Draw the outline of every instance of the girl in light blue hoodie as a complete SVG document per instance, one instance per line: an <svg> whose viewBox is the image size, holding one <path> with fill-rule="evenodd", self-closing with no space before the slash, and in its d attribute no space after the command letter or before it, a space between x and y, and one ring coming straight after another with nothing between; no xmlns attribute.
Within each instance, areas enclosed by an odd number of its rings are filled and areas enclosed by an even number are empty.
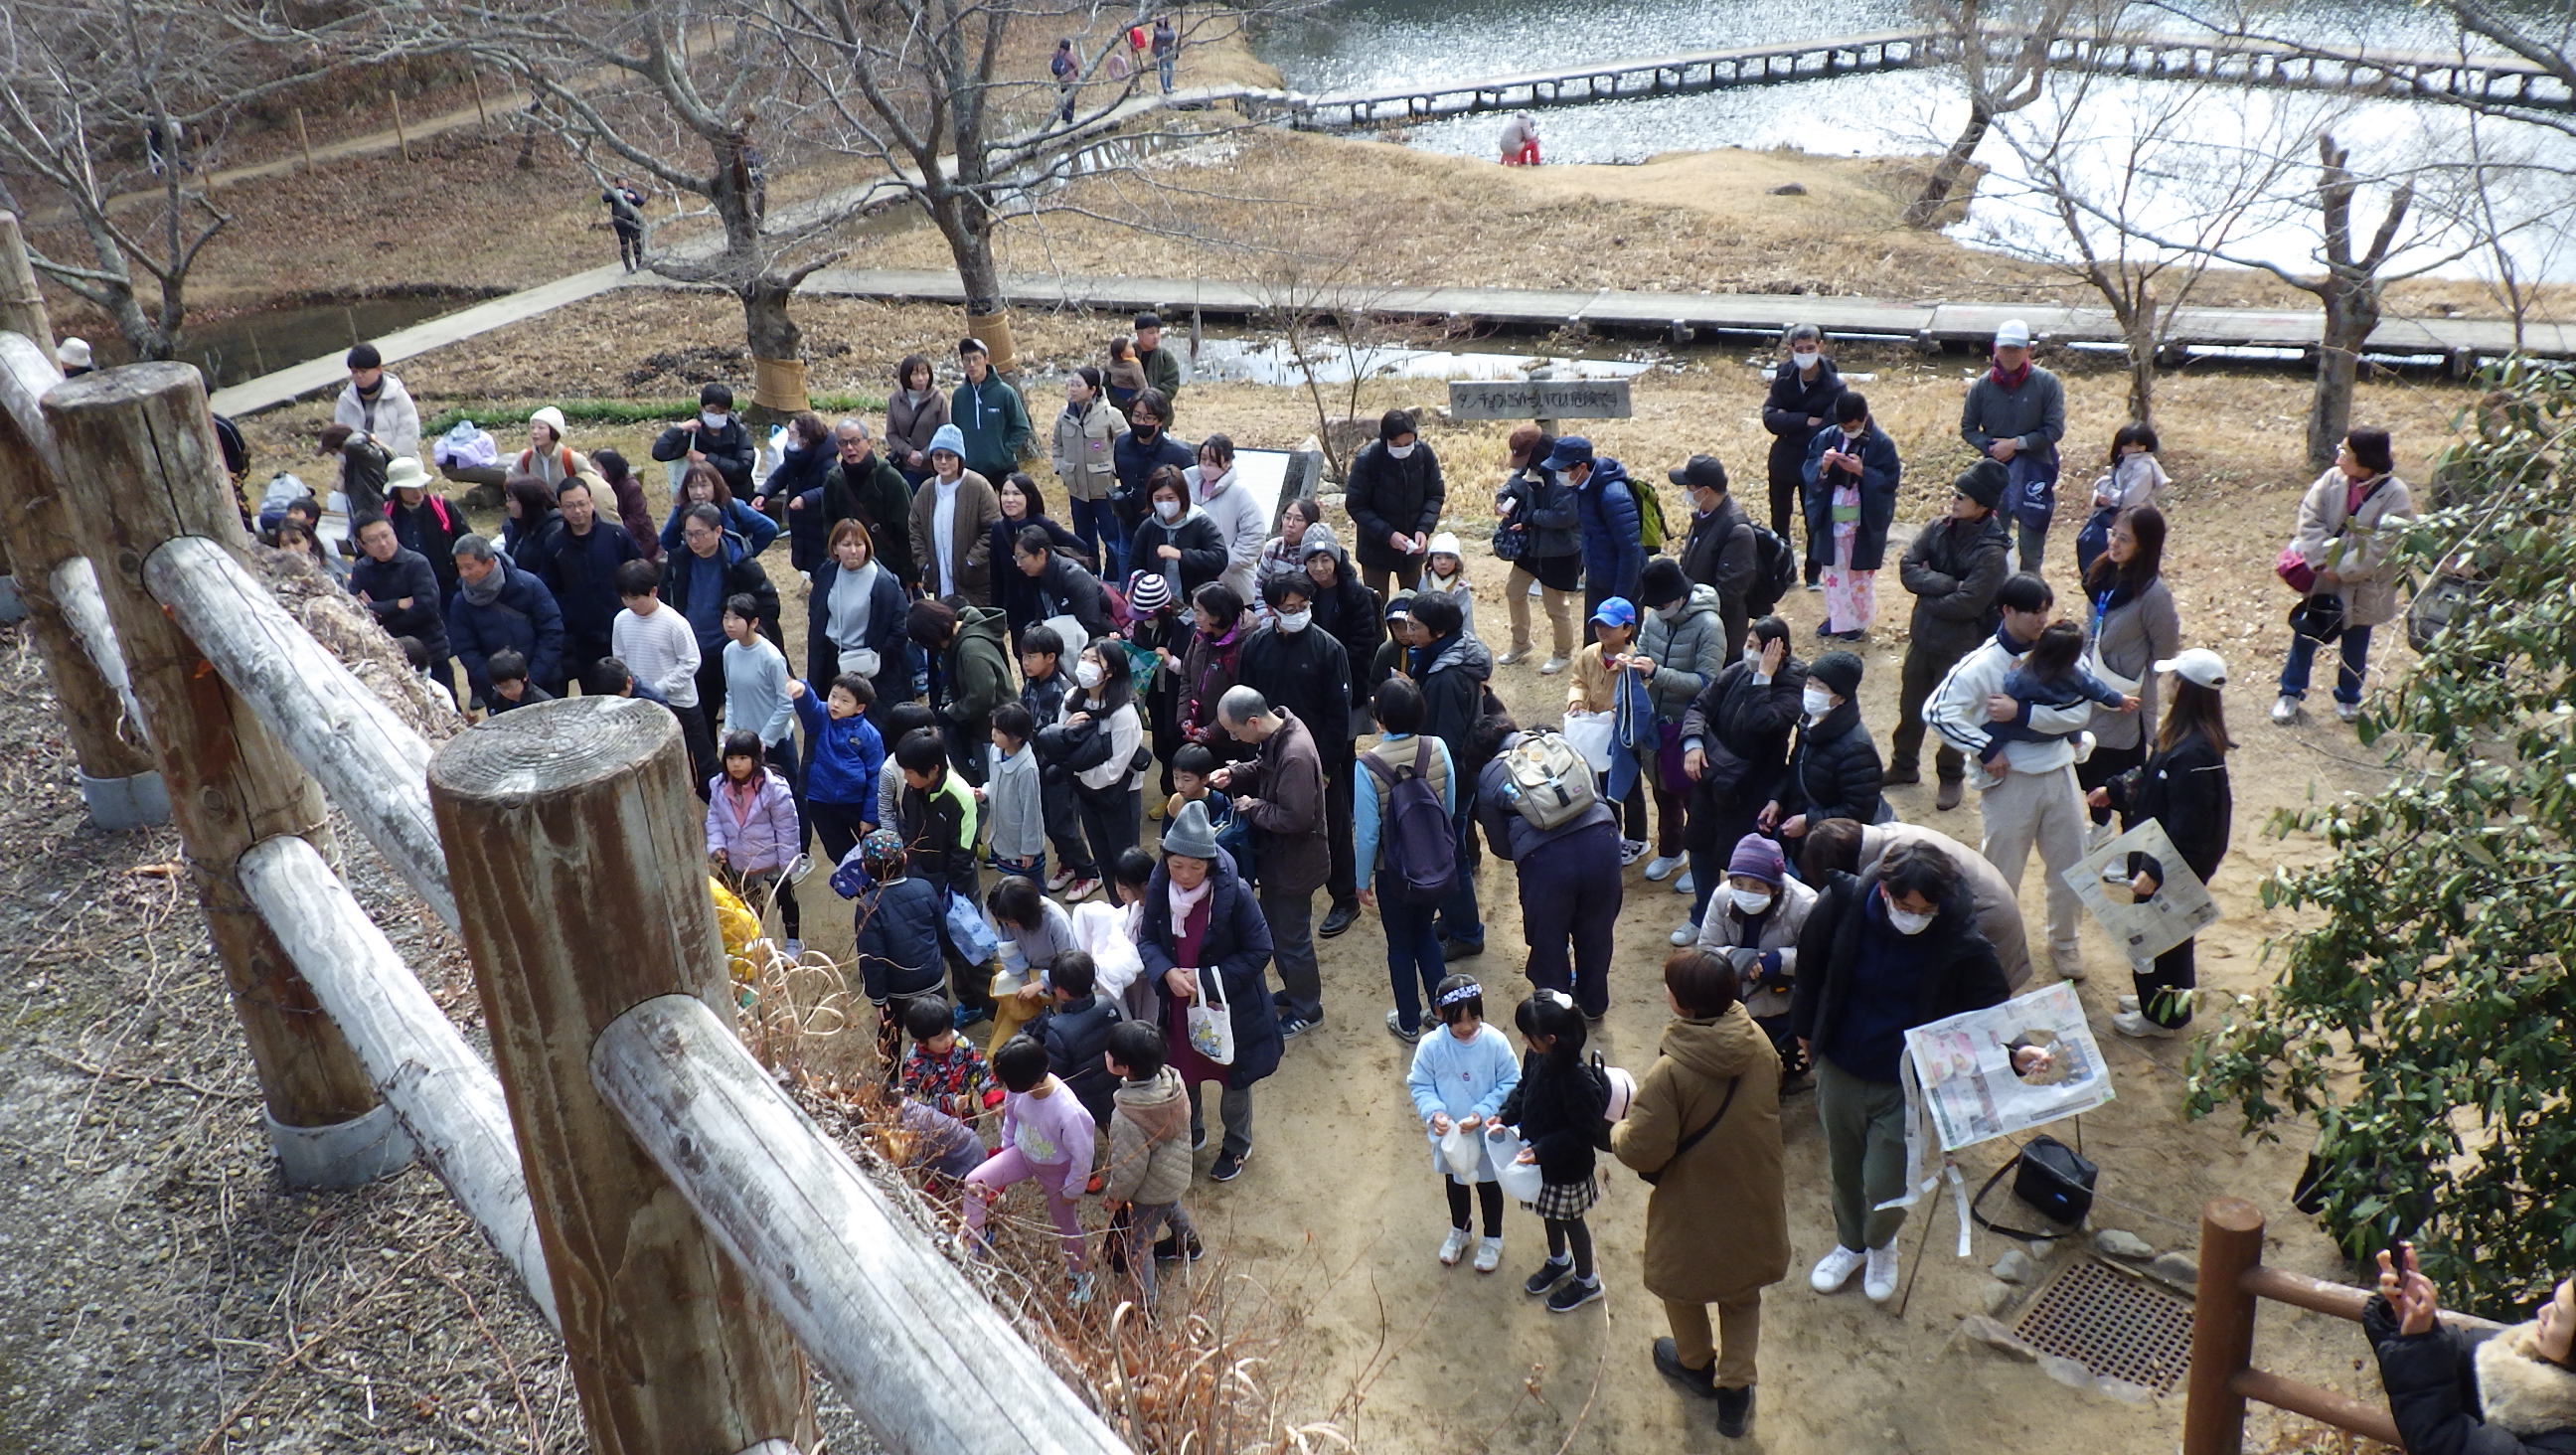
<svg viewBox="0 0 2576 1455"><path fill-rule="evenodd" d="M1443 1170L1440 1139L1456 1126L1474 1132L1480 1156L1473 1186L1484 1235L1477 1241L1473 1265L1479 1273L1493 1273L1501 1260L1503 1198L1495 1177L1492 1148L1483 1133L1519 1080L1519 1059L1505 1034L1484 1022L1481 986L1471 975L1451 974L1437 984L1434 1009L1444 1028L1419 1040L1407 1080L1408 1090L1434 1151L1435 1170ZM1451 1225L1437 1255L1444 1266L1455 1266L1470 1242L1470 1184L1453 1172L1444 1177Z"/></svg>

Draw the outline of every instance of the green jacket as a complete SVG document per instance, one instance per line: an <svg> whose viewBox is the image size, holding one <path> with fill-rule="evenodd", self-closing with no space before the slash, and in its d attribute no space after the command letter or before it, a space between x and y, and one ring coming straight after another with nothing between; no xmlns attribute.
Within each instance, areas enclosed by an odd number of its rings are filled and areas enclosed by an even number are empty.
<svg viewBox="0 0 2576 1455"><path fill-rule="evenodd" d="M1178 353L1167 343L1149 352L1139 351L1139 362L1144 366L1148 386L1162 393L1168 401L1176 399L1183 386L1182 368Z"/></svg>
<svg viewBox="0 0 2576 1455"><path fill-rule="evenodd" d="M993 712L1006 701L1016 700L1017 691L1005 635L1005 616L1001 609L969 605L959 611L959 630L949 646L945 666L948 718L962 728L974 728L978 742Z"/></svg>
<svg viewBox="0 0 2576 1455"><path fill-rule="evenodd" d="M1020 393L995 373L988 372L980 388L961 380L952 393L950 420L964 436L964 467L997 484L1016 469L1035 431Z"/></svg>

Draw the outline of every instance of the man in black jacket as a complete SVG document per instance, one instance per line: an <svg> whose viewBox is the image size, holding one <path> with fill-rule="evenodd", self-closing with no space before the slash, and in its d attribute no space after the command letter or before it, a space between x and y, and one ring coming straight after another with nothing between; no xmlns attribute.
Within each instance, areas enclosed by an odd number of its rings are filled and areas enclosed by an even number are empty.
<svg viewBox="0 0 2576 1455"><path fill-rule="evenodd" d="M1346 471L1345 507L1354 525L1356 554L1363 582L1382 596L1398 586L1409 586L1422 570L1430 532L1437 527L1445 500L1445 487L1437 456L1419 437L1412 412L1391 408L1382 416L1379 440L1358 451Z"/></svg>
<svg viewBox="0 0 2576 1455"><path fill-rule="evenodd" d="M1125 546L1146 514L1151 477L1156 469L1166 465L1185 472L1197 463L1195 445L1169 434L1174 408L1169 396L1151 387L1139 391L1127 410L1131 428L1112 441L1112 465L1116 480L1110 501L1119 526L1117 551L1112 552L1104 540L1102 565L1121 583L1131 571L1151 569L1153 563L1127 560Z"/></svg>
<svg viewBox="0 0 2576 1455"><path fill-rule="evenodd" d="M818 492L808 492L790 503L791 510L819 512L823 537L828 540L831 527L844 519L858 519L867 529L876 562L909 589L919 586L919 573L912 554L909 530L911 489L895 466L874 450L867 425L856 418L844 418L835 428L838 461L832 466Z"/></svg>
<svg viewBox="0 0 2576 1455"><path fill-rule="evenodd" d="M664 463L681 460L712 463L723 476L734 496L746 502L751 501L754 446L747 430L733 411L734 397L730 388L718 382L701 387L699 417L669 426L655 439L650 457Z"/></svg>
<svg viewBox="0 0 2576 1455"><path fill-rule="evenodd" d="M554 593L564 620L568 675L578 677L600 658L612 654L612 625L622 606L613 577L618 565L642 556L631 535L621 527L601 524L589 484L582 476L567 478L558 488L558 515L538 537L533 554L535 572Z"/></svg>
<svg viewBox="0 0 2576 1455"><path fill-rule="evenodd" d="M1239 661L1238 682L1257 690L1273 706L1289 710L1311 732L1324 769L1330 860L1326 884L1331 906L1316 933L1329 938L1347 931L1358 915L1353 845L1353 771L1355 760L1350 661L1343 643L1315 623L1313 582L1302 574L1273 577L1262 586L1274 619L1245 642Z"/></svg>
<svg viewBox="0 0 2576 1455"><path fill-rule="evenodd" d="M1692 583L1711 587L1719 597L1722 628L1730 659L1744 642L1748 620L1748 600L1759 564L1751 520L1730 493L1727 471L1715 456L1695 455L1683 466L1668 472L1668 477L1683 489L1694 513L1678 558L1685 577Z"/></svg>
<svg viewBox="0 0 2576 1455"><path fill-rule="evenodd" d="M2001 1003L2009 992L1994 950L1977 930L1973 906L1948 858L1925 844L1903 843L1858 877L1837 873L1822 892L1800 935L1790 1017L1792 1030L1815 1069L1817 1108L1825 1133L1837 1244L1811 1270L1810 1287L1824 1295L1840 1290L1865 1264L1864 1291L1874 1303L1894 1296L1898 1269L1896 1238L1905 1210L1880 1207L1906 1191L1906 1101L1900 1078L1907 1029Z"/></svg>
<svg viewBox="0 0 2576 1455"><path fill-rule="evenodd" d="M697 679L700 707L710 723L721 723L725 695L723 611L725 601L735 594L750 595L758 606L760 631L774 643L782 644L779 595L745 541L723 529L723 514L712 504L700 503L684 512L681 550L669 552L663 566L658 595L686 618L700 646L701 662Z"/></svg>
<svg viewBox="0 0 2576 1455"><path fill-rule="evenodd" d="M352 569L348 587L391 637L412 637L423 646L430 674L444 687L461 710L465 702L457 689L438 581L427 558L400 545L392 522L380 515L361 524L356 534L361 554Z"/></svg>
<svg viewBox="0 0 2576 1455"><path fill-rule="evenodd" d="M1891 786L1920 783L1919 758L1926 727L1921 711L1934 690L1956 661L1991 636L2000 621L1994 598L2009 572L2009 536L1996 507L2010 481L2001 463L1984 459L1956 478L1949 514L1925 527L1911 542L1899 566L1902 583L1915 596L1897 720L1884 782ZM1943 742L1936 750L1937 809L1955 809L1962 798L1966 762L1959 751Z"/></svg>

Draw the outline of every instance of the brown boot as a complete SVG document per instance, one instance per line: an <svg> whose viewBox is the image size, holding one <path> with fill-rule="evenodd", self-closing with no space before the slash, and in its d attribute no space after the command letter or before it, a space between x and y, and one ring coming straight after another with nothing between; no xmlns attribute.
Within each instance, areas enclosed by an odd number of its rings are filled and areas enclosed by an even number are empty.
<svg viewBox="0 0 2576 1455"><path fill-rule="evenodd" d="M1964 779L1959 777L1940 777L1935 806L1937 810L1946 811L1956 809L1961 803L1963 796Z"/></svg>

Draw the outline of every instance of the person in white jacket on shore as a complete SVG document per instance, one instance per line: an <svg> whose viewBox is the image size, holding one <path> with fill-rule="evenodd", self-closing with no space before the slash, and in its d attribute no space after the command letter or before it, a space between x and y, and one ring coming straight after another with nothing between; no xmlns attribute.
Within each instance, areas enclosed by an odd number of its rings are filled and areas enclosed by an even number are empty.
<svg viewBox="0 0 2576 1455"><path fill-rule="evenodd" d="M349 350L345 360L350 379L335 401L332 420L372 437L392 457L420 458L420 424L417 407L400 379L385 371L379 349L371 343L359 343Z"/></svg>
<svg viewBox="0 0 2576 1455"><path fill-rule="evenodd" d="M2018 719L2043 734L2079 734L2092 714L2089 702L2066 708L2024 706L2002 692L2005 678L2038 640L2053 606L2053 591L2040 576L2024 572L2007 579L1996 595L2003 622L1995 635L1952 666L1924 708L1925 724L1968 757L1970 781L1979 789L1984 855L2017 892L2029 854L2036 847L2046 869L2052 961L2061 978L2083 979L2080 945L2081 901L2061 875L2083 858L2087 819L2073 764L2090 748L2089 735L2049 741L1995 742L1989 725Z"/></svg>
<svg viewBox="0 0 2576 1455"><path fill-rule="evenodd" d="M1198 464L1184 471L1193 502L1212 520L1227 545L1227 566L1219 578L1247 603L1259 600L1254 577L1270 523L1251 491L1240 483L1234 464L1235 449L1227 435L1209 435L1198 447Z"/></svg>

